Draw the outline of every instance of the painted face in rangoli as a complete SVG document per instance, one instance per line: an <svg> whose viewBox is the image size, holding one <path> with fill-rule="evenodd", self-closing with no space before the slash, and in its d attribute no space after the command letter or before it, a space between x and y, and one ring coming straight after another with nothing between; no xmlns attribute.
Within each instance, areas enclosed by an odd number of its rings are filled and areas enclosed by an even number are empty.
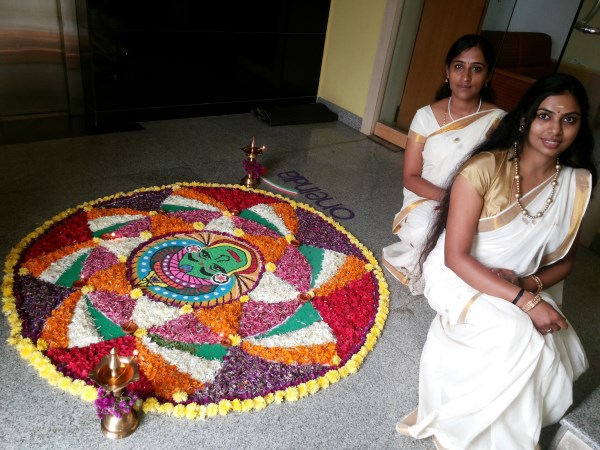
<svg viewBox="0 0 600 450"><path fill-rule="evenodd" d="M179 263L179 268L188 274L200 278L209 279L214 275L220 273L229 275L247 266L249 258L245 251L232 245L225 244L217 245L213 247L207 246L203 247L195 245L189 246L185 249L188 251L184 254Z"/></svg>

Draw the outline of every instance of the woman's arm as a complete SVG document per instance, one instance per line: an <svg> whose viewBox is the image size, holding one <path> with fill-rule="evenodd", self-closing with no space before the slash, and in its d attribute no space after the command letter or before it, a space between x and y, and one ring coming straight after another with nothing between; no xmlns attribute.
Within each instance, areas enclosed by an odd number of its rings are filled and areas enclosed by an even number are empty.
<svg viewBox="0 0 600 450"><path fill-rule="evenodd" d="M432 199L438 201L443 197L444 190L428 181L422 178L423 162L423 155L424 143L418 143L412 139L408 139L405 149L403 171L403 184L405 188L424 198Z"/></svg>
<svg viewBox="0 0 600 450"><path fill-rule="evenodd" d="M479 291L512 302L519 292L520 288L503 278L496 275L477 260L470 253L483 205L483 198L463 175L458 175L452 187L446 232L445 247L445 264L470 286ZM546 302L541 302L528 312L536 328L541 332L551 329L556 330L567 328L567 324L563 317ZM517 303L520 308L535 296L530 292L526 291Z"/></svg>

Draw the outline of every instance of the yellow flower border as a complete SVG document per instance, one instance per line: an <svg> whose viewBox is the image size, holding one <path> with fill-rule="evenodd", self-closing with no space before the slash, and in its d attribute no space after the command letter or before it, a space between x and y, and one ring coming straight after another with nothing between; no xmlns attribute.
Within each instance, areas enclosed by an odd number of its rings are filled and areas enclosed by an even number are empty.
<svg viewBox="0 0 600 450"><path fill-rule="evenodd" d="M36 347L30 339L22 336L22 322L17 312L13 288L14 279L13 274L21 253L31 241L39 236L55 223L81 210L89 211L95 204L143 192L158 191L170 188L174 190L184 187L209 187L232 188L261 194L277 198L288 203L294 208L302 208L318 216L335 227L337 231L346 235L354 245L358 247L369 262L365 265L367 270L373 272L378 282L379 292L379 303L373 326L366 337L365 344L341 368L328 371L325 375L286 389L244 400L222 400L218 403L200 405L196 403L185 404L161 403L154 397L146 399L140 408L145 413L158 413L191 420L200 420L233 412L260 411L271 403L294 402L329 386L354 373L359 369L368 353L372 350L383 330L389 311L389 289L382 270L372 252L361 243L348 231L334 220L307 204L297 202L275 193L233 184L190 182L181 182L172 184L138 189L125 193L121 192L113 195L100 198L66 210L44 223L20 241L10 252L5 262L2 290L3 312L10 326L10 335L7 342L16 348L22 358L28 361L48 383L81 398L88 403L97 399L97 387L88 385L82 379L76 379L63 375L43 352L48 346L42 339L38 339ZM183 402L186 396L179 396Z"/></svg>

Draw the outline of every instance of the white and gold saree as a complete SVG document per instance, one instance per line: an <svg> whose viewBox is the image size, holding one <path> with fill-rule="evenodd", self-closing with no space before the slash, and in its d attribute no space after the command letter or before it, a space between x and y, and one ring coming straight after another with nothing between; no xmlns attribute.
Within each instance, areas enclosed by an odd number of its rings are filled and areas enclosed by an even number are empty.
<svg viewBox="0 0 600 450"><path fill-rule="evenodd" d="M508 301L476 291L444 265L444 234L424 264L425 296L437 314L430 328L421 359L418 421L409 430L417 439L433 435L447 449L534 449L539 437L541 427L557 422L572 403L572 384L587 367L587 359L573 327L551 334L541 335L535 328L529 316ZM586 170L565 167L561 170L553 203L540 219L531 220L523 217L517 204L509 203L512 178L507 151L478 154L476 164L469 166L476 170L460 172L477 188L484 191L484 207L471 253L487 267L512 269L520 276L526 276L565 257L574 241L591 193L591 176ZM540 211L548 197L551 186L550 178L523 197L522 201L530 211ZM552 305L556 306L550 295L542 291L542 298ZM485 169L495 166L494 172Z"/></svg>
<svg viewBox="0 0 600 450"><path fill-rule="evenodd" d="M440 127L429 105L418 110L410 127L409 138L424 144L422 177L437 186L443 187L458 165L485 136L488 131L499 121L504 111L496 109L475 113ZM430 199L423 198L405 188L402 208L395 216L391 230L401 240L383 249L383 264L395 278L409 287L414 295L423 294L423 286L416 268L421 246L425 239L438 202Z"/></svg>

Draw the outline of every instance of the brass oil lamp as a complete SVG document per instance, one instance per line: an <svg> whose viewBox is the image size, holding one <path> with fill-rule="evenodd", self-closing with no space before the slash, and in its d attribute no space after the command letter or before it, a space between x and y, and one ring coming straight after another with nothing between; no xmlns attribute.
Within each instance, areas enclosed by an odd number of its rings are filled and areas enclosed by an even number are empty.
<svg viewBox="0 0 600 450"><path fill-rule="evenodd" d="M260 173L262 166L257 160L257 156L262 154L266 150L266 146L257 147L255 143L255 138L253 135L251 144L240 149L247 154L246 159L243 163L244 168L246 172L246 176L239 182L244 186L251 188L256 187L260 182Z"/></svg>
<svg viewBox="0 0 600 450"><path fill-rule="evenodd" d="M138 366L136 361L137 355L137 350L132 357L126 357L118 356L115 348L112 348L109 354L103 357L96 367L90 372L89 377L93 380L115 399L115 404L118 404L124 388L131 383L139 380L139 375ZM119 417L110 414L104 415L101 421L101 430L106 437L112 439L119 439L124 438L132 434L137 428L139 423L139 419L136 411L132 408L129 413L124 413Z"/></svg>

